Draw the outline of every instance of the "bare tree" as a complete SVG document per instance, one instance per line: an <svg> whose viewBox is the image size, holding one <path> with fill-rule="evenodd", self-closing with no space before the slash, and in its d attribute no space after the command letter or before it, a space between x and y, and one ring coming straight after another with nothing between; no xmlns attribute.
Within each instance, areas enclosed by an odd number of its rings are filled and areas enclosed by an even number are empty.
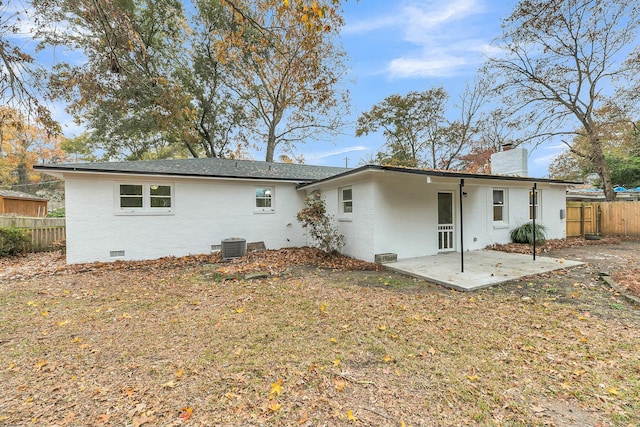
<svg viewBox="0 0 640 427"><path fill-rule="evenodd" d="M488 60L487 72L500 78L496 90L502 95L504 110L519 118L520 122L530 126L531 134L527 139L534 141L559 135L572 150L573 135L586 137L588 150L575 153L586 158L600 177L606 198L610 200L615 198L598 131L610 119L597 114L602 105L629 102L619 106L627 115L637 99L636 94L640 81L640 50L634 45L640 23L639 18L640 9L636 3L625 0L522 0L503 24L503 34L497 43L503 54Z"/></svg>

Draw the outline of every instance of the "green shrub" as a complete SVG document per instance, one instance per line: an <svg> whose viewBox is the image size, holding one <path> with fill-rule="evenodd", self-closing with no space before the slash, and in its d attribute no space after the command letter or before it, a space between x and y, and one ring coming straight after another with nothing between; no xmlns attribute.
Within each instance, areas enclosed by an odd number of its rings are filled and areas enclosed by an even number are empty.
<svg viewBox="0 0 640 427"><path fill-rule="evenodd" d="M48 213L47 217L52 218L64 218L66 214L65 212L65 208L63 207L54 210Z"/></svg>
<svg viewBox="0 0 640 427"><path fill-rule="evenodd" d="M520 243L533 244L533 232L534 228L532 222L522 224L522 225L510 231L510 237L513 243ZM536 223L535 228L536 243L543 244L546 240L546 229L544 225Z"/></svg>
<svg viewBox="0 0 640 427"><path fill-rule="evenodd" d="M8 256L26 253L31 250L31 235L27 230L11 227L13 228L0 228L0 256Z"/></svg>

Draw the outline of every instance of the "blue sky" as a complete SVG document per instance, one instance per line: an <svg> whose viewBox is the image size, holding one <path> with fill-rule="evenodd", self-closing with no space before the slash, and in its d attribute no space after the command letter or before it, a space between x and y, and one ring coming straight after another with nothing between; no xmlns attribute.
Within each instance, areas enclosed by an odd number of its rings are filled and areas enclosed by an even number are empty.
<svg viewBox="0 0 640 427"><path fill-rule="evenodd" d="M500 33L501 19L507 16L516 5L515 0L349 0L344 5L345 26L342 31L341 41L349 57L350 74L346 87L351 93L351 116L346 119L351 123L336 140L322 142L312 141L298 146L297 150L309 164L344 166L346 158L350 167L354 167L379 150L385 141L381 135L370 134L359 138L355 137L355 123L359 115L391 94L405 94L410 91L419 91L442 85L449 92L451 105L458 99L466 83L474 78L477 69L491 50L490 44ZM550 143L539 147L529 153L529 175L539 177L547 176L549 162L562 151L562 145ZM63 131L66 136L78 136L83 130L65 113L63 103L50 104L55 118L63 124ZM55 52L43 52L47 56L54 55L55 59L67 61L69 52L59 50ZM23 47L27 51L32 43L29 34L24 34ZM25 5L27 0L14 0L14 5ZM264 153L256 153L254 158L261 159Z"/></svg>
<svg viewBox="0 0 640 427"><path fill-rule="evenodd" d="M491 41L500 35L501 19L507 16L518 2L514 0L361 0L357 2L350 0L345 5L345 26L342 32L342 43L349 56L352 83L348 85L352 98L352 121L391 94L405 94L410 91L420 91L441 85L449 92L452 105L459 97L467 81L471 81L490 50ZM310 142L300 148L308 163L344 166L347 157L349 166L356 166L361 160L378 151L385 141L379 134L355 138L355 122L334 144ZM530 152L529 171L530 176L542 177L548 175L548 163L563 150L561 144L546 144Z"/></svg>

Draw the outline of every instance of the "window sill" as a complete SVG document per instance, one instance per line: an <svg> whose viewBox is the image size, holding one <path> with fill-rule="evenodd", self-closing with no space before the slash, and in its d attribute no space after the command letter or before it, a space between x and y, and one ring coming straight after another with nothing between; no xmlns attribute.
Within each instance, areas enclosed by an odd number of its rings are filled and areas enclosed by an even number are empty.
<svg viewBox="0 0 640 427"><path fill-rule="evenodd" d="M256 214L274 214L277 212L274 210L254 210L253 213Z"/></svg>
<svg viewBox="0 0 640 427"><path fill-rule="evenodd" d="M505 229L509 228L509 224L505 223L494 223L493 226L494 229Z"/></svg>
<svg viewBox="0 0 640 427"><path fill-rule="evenodd" d="M133 210L131 211L117 211L113 213L117 216L170 216L174 215L174 211L169 211L165 210L161 211L139 210Z"/></svg>

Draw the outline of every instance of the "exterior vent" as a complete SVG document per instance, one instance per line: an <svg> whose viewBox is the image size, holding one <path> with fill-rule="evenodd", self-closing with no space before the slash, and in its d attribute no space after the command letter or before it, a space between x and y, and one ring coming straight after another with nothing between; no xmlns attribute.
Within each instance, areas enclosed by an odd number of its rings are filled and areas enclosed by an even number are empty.
<svg viewBox="0 0 640 427"><path fill-rule="evenodd" d="M123 250L117 250L115 251L110 251L110 257L120 257L125 256L125 251Z"/></svg>
<svg viewBox="0 0 640 427"><path fill-rule="evenodd" d="M375 262L380 264L396 262L397 260L397 254L395 253L383 253L381 254L375 254L374 257Z"/></svg>
<svg viewBox="0 0 640 427"><path fill-rule="evenodd" d="M230 238L222 240L221 245L221 255L223 259L228 259L241 257L246 255L246 239L238 238Z"/></svg>

